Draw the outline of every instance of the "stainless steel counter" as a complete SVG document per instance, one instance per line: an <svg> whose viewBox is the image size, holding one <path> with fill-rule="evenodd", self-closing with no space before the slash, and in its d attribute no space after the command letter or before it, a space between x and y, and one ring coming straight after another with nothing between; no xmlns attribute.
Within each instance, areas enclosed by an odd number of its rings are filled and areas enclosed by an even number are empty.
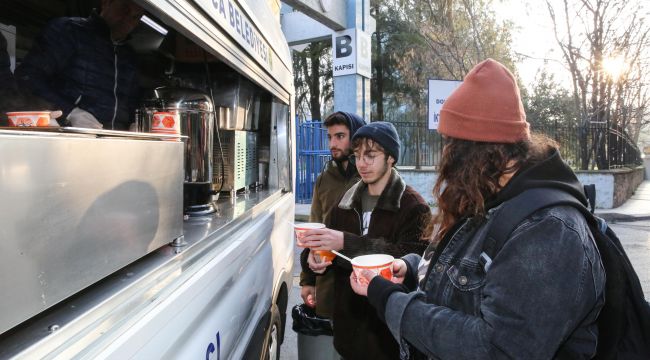
<svg viewBox="0 0 650 360"><path fill-rule="evenodd" d="M4 130L0 132L0 279L0 308L12 310L0 312L0 334L182 235L183 163L183 143L176 141L152 141L122 136L121 132L96 131L84 133L59 132L67 129L55 128L56 132Z"/></svg>

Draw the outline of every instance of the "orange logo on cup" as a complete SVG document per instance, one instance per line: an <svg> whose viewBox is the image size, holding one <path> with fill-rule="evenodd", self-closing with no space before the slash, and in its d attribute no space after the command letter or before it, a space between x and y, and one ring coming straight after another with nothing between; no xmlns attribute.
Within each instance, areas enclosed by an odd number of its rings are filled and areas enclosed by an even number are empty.
<svg viewBox="0 0 650 360"><path fill-rule="evenodd" d="M164 127L167 128L174 128L175 122L173 116L164 116L163 120L162 121Z"/></svg>
<svg viewBox="0 0 650 360"><path fill-rule="evenodd" d="M180 134L180 122L178 117L178 113L174 111L167 111L165 112L154 112L153 114L152 127L151 132L156 133L169 134L176 135Z"/></svg>

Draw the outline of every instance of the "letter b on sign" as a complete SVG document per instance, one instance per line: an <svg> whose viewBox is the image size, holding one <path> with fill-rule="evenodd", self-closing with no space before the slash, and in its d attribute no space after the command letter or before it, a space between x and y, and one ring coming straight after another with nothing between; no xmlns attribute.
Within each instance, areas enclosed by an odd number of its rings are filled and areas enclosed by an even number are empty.
<svg viewBox="0 0 650 360"><path fill-rule="evenodd" d="M336 58L341 58L349 56L352 54L352 48L351 44L352 40L351 36L347 35L342 35L344 36L340 36L336 37Z"/></svg>

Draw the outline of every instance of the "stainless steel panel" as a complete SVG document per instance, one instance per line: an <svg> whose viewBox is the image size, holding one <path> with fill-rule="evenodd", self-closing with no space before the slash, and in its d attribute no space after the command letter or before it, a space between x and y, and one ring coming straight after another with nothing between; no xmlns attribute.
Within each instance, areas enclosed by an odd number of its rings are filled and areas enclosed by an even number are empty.
<svg viewBox="0 0 650 360"><path fill-rule="evenodd" d="M180 128L181 134L187 137L185 141L185 181L192 183L209 183L212 178L212 147L214 127L213 108L212 102L207 94L195 89L175 87L159 87L154 90L155 98L145 102L149 105L139 111L145 113L147 118L146 123L151 123L154 111L170 111L178 114L180 121Z"/></svg>
<svg viewBox="0 0 650 360"><path fill-rule="evenodd" d="M45 136L74 137L101 138L124 138L148 140L168 140L172 141L185 139L188 136L149 133L125 131L69 127L20 127L20 128L0 130L0 134L13 135Z"/></svg>
<svg viewBox="0 0 650 360"><path fill-rule="evenodd" d="M215 332L221 332L221 358L240 359L251 338L252 329L277 295L282 283L291 288L294 243L291 225L285 220L294 214L294 197L280 192L261 191L239 196L234 204L227 199L219 202L220 214L191 219L184 222L184 233L187 246L175 251L170 247L160 248L150 255L133 263L69 300L62 302L43 315L0 336L0 359L13 358L38 359L42 358L191 359L205 356L206 346L215 340ZM46 331L51 324L58 324L60 328L55 334Z"/></svg>
<svg viewBox="0 0 650 360"><path fill-rule="evenodd" d="M221 74L221 76L216 78L213 85L214 89L215 105L219 106L219 114L218 125L220 129L227 130L257 130L259 125L260 99L260 91L258 87L250 81L238 74Z"/></svg>
<svg viewBox="0 0 650 360"><path fill-rule="evenodd" d="M107 138L60 137L29 135L8 135L4 132L0 137L0 239L0 283L4 289L0 293L0 308L11 311L0 311L0 333L27 319L165 244L182 235L183 142L154 141Z"/></svg>
<svg viewBox="0 0 650 360"><path fill-rule="evenodd" d="M180 112L181 124L181 134L189 136L185 143L185 181L195 183L210 182L213 174L212 163L212 153L214 127L213 114L210 112L186 111Z"/></svg>
<svg viewBox="0 0 650 360"><path fill-rule="evenodd" d="M271 136L271 156L269 168L269 186L272 188L280 188L286 191L292 191L292 177L293 171L291 163L293 158L292 149L293 145L291 139L292 139L289 106L281 103L275 99L272 103L272 118L273 128Z"/></svg>

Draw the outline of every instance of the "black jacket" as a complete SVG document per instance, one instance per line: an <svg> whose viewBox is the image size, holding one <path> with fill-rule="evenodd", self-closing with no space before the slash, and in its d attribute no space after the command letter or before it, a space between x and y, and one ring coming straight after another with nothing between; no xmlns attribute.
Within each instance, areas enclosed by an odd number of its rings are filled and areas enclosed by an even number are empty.
<svg viewBox="0 0 650 360"><path fill-rule="evenodd" d="M73 108L78 107L89 112L103 124L105 129L128 129L137 103L138 85L134 53L130 47L124 43L113 43L110 37L110 30L102 18L95 14L87 18L58 18L49 22L35 41L29 53L14 73L19 86L51 103L53 109L59 109L63 111L61 119L65 119Z"/></svg>

